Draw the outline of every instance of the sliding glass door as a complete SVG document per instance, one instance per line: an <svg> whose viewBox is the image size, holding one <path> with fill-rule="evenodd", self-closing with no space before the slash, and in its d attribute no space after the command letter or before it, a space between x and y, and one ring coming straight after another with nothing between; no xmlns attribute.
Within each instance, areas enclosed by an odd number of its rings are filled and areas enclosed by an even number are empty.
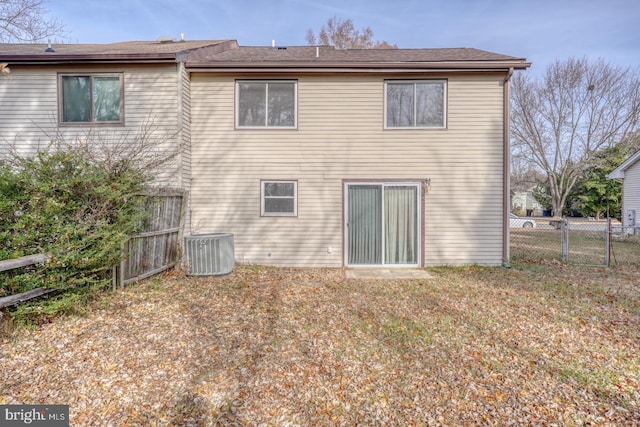
<svg viewBox="0 0 640 427"><path fill-rule="evenodd" d="M346 219L347 265L417 265L419 261L419 184L373 183L346 184Z"/></svg>

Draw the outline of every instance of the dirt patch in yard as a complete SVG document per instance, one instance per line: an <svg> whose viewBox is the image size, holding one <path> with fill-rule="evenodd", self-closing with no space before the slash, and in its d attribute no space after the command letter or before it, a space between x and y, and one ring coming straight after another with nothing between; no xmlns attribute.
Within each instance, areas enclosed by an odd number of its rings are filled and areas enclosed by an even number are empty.
<svg viewBox="0 0 640 427"><path fill-rule="evenodd" d="M104 297L86 317L62 317L36 330L24 331L0 344L0 404L70 404L71 425L182 425L186 426L241 425L640 425L640 268L632 267L621 269L585 268L538 264L499 268L430 269L431 279L362 281L346 278L343 270L311 269L285 269L239 266L232 275L219 278L195 278L172 272Z"/></svg>

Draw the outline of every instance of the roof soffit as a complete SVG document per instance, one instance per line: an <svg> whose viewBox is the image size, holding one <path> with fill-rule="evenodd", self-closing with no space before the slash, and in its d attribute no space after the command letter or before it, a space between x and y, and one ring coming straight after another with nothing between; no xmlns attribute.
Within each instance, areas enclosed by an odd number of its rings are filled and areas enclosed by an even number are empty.
<svg viewBox="0 0 640 427"><path fill-rule="evenodd" d="M620 179L624 178L625 171L635 164L636 162L640 161L640 150L639 150L626 159L623 163L606 176L610 179Z"/></svg>

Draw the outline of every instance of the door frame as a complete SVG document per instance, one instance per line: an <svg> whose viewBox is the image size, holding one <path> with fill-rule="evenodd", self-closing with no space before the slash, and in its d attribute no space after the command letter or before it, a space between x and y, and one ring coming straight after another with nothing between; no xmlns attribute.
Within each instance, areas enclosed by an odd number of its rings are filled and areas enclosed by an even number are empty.
<svg viewBox="0 0 640 427"><path fill-rule="evenodd" d="M343 217L342 221L343 233L343 266L350 268L422 268L424 265L424 241L425 217L424 213L425 191L425 179L355 179L351 180L343 179L342 186L342 211ZM414 186L417 190L417 214L418 218L417 223L417 263L413 264L385 264L383 259L383 264L348 264L349 256L348 247L349 243L347 222L348 220L348 193L350 185L381 185L384 193L384 186Z"/></svg>

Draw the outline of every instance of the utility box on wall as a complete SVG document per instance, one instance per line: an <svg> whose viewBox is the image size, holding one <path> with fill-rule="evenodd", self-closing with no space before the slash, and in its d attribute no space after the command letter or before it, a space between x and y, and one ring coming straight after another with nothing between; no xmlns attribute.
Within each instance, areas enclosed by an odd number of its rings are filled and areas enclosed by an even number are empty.
<svg viewBox="0 0 640 427"><path fill-rule="evenodd" d="M198 234L185 237L185 248L187 275L202 276L216 276L228 274L232 272L234 267L234 245L233 234L227 233L210 233L208 234Z"/></svg>

